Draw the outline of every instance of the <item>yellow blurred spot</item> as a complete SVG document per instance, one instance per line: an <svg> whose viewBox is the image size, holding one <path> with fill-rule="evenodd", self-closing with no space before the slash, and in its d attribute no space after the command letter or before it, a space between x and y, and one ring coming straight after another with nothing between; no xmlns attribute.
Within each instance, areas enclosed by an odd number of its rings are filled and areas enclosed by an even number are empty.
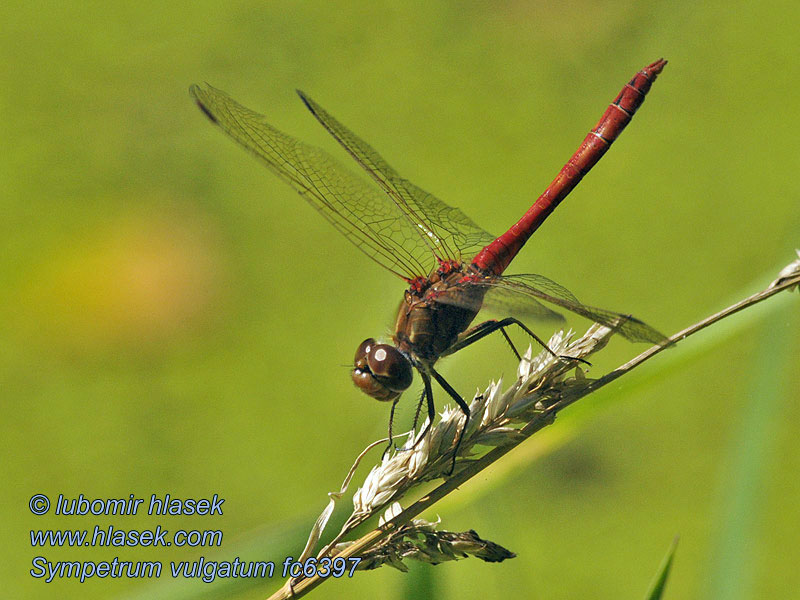
<svg viewBox="0 0 800 600"><path fill-rule="evenodd" d="M118 220L100 224L94 230L79 232L65 245L50 255L49 261L30 274L29 283L21 293L24 335L57 348L89 350L123 346L137 346L161 343L182 332L196 328L209 320L213 306L220 295L221 272L214 238L197 218L183 212L174 214L129 215Z"/></svg>

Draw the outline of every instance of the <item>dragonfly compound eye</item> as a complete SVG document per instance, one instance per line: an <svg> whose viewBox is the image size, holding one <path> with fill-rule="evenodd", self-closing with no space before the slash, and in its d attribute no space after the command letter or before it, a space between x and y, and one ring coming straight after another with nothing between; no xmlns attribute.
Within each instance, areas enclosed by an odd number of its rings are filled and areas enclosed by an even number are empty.
<svg viewBox="0 0 800 600"><path fill-rule="evenodd" d="M354 359L354 365L357 367L365 367L366 365L367 355L371 352L371 348L378 343L372 338L368 338L359 345L356 351Z"/></svg>
<svg viewBox="0 0 800 600"><path fill-rule="evenodd" d="M393 346L385 344L378 344L371 338L366 340L358 347L355 357L352 378L357 387L370 396L381 401L395 400L402 392L410 386L413 378L412 366L408 358Z"/></svg>

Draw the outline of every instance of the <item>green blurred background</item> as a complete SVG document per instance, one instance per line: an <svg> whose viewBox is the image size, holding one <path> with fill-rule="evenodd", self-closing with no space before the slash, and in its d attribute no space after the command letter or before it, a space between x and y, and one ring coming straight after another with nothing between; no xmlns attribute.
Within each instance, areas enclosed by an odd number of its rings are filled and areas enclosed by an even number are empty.
<svg viewBox="0 0 800 600"><path fill-rule="evenodd" d="M490 231L499 233L513 222L548 183L630 76L661 55L670 61L639 114L614 148L527 246L510 271L548 274L589 303L632 313L670 334L766 284L800 244L797 3L645 3L633 2L389 3L195 2L184 6L144 3L3 3L1 17L2 81L0 396L2 400L2 581L8 598L262 598L281 582L205 582L117 580L42 582L27 574L36 554L52 560L193 560L197 557L276 561L299 553L308 529L362 447L385 432L388 408L356 392L345 368L362 338L389 333L404 284L362 256L286 186L212 127L190 101L188 85L206 80L267 116L277 127L346 159L293 94L300 87L378 149L406 177L464 211ZM446 530L470 529L517 552L518 558L494 566L473 559L400 573L387 568L321 586L314 597L461 598L641 598L674 534L682 536L667 598L789 598L800 590L800 501L798 428L798 297L785 308L723 334L712 332L705 352L693 352L694 339L647 364L636 384L624 380L567 411L540 440L531 440L425 517L441 516ZM26 506L33 493L100 498L161 495L226 498L224 517L34 517ZM223 529L221 549L30 548L29 529L92 527L96 523L124 528ZM516 366L500 340L491 340L443 363L443 372L466 395ZM593 366L598 375L643 349L617 340Z"/></svg>

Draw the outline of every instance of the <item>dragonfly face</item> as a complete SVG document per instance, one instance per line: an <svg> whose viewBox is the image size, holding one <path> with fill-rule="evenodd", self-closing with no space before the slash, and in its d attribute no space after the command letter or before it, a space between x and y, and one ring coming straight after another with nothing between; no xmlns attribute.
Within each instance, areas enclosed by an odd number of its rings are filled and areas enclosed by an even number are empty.
<svg viewBox="0 0 800 600"><path fill-rule="evenodd" d="M411 385L413 377L412 365L409 359L395 347L387 344L378 344L372 337L359 344L354 360L354 366L351 376L356 386L369 396L380 401L394 401Z"/></svg>

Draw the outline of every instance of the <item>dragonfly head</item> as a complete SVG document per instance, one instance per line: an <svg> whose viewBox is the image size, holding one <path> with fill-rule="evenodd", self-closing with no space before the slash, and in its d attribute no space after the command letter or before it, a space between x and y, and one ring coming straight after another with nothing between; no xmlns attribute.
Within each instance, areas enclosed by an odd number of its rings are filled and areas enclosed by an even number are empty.
<svg viewBox="0 0 800 600"><path fill-rule="evenodd" d="M380 401L392 401L398 398L402 392L411 385L413 377L412 365L408 358L395 347L387 344L378 344L373 338L369 338L360 344L355 354L352 378L356 386L369 396Z"/></svg>

